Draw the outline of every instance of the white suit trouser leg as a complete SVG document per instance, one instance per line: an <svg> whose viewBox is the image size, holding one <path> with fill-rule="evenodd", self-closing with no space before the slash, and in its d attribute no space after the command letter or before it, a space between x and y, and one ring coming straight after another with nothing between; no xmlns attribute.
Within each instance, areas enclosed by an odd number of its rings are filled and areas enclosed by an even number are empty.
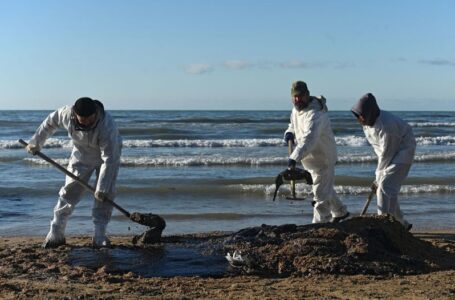
<svg viewBox="0 0 455 300"><path fill-rule="evenodd" d="M110 220L112 214L113 206L106 202L102 202L95 200L92 212L92 216L95 227L93 242L93 246L100 247L109 246L110 242L106 235L106 231L107 225ZM109 198L114 202L115 190L115 184L113 184L108 194ZM96 171L97 181L99 177L99 167ZM115 183L117 175L117 173L111 181Z"/></svg>
<svg viewBox="0 0 455 300"><path fill-rule="evenodd" d="M314 206L313 223L318 223L329 222L332 217L339 217L344 216L347 212L346 206L339 199L334 189L334 166L330 166L330 167L315 171L313 170L309 170L313 179L313 191L315 204Z"/></svg>
<svg viewBox="0 0 455 300"><path fill-rule="evenodd" d="M54 208L54 216L51 222L51 232L54 231L58 235L64 235L65 230L68 219L74 210L75 207L79 202L82 196L85 191L85 188L70 177L66 176L65 180L65 184L60 190L59 194L59 198L55 207ZM94 170L95 169L77 163L75 164L71 164L68 166L68 170L77 176L83 181L88 182L88 181Z"/></svg>
<svg viewBox="0 0 455 300"><path fill-rule="evenodd" d="M65 180L65 185L60 189L59 196L60 196L54 209L54 217L51 223L51 231L56 229L58 234L64 234L67 222L75 207L81 199L86 189L76 181L67 176ZM99 201L95 201L92 211L92 215L95 226L95 231L104 234L112 213L112 205ZM68 170L87 183L95 170L95 168L83 164L79 162L70 163ZM109 193L111 197L113 193ZM99 170L97 170L98 175Z"/></svg>
<svg viewBox="0 0 455 300"><path fill-rule="evenodd" d="M402 211L401 211L398 199L398 195L403 181L407 176L409 172L411 165L407 164L392 164L376 178L378 185L377 193L378 215L387 214L391 214L400 222L405 226L409 224L404 220Z"/></svg>

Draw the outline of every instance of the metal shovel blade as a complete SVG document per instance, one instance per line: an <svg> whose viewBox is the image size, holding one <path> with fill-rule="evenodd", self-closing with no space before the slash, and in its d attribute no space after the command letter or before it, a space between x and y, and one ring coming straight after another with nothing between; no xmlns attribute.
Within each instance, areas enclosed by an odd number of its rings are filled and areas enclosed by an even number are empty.
<svg viewBox="0 0 455 300"><path fill-rule="evenodd" d="M166 226L165 220L160 216L155 214L144 214L137 212L135 212L130 215L130 219L135 222L142 225L161 230L163 230Z"/></svg>
<svg viewBox="0 0 455 300"><path fill-rule="evenodd" d="M275 182L275 186L276 186L274 194L273 201L275 201L275 197L276 198L279 187L284 183L282 174L281 173L276 177Z"/></svg>

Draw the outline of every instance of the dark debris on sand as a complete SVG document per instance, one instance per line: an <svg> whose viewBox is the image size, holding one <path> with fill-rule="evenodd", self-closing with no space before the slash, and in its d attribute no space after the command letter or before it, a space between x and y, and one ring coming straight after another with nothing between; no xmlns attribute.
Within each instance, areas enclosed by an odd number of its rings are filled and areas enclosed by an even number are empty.
<svg viewBox="0 0 455 300"><path fill-rule="evenodd" d="M238 231L223 241L226 252L241 251L244 262L237 268L236 272L251 274L258 274L274 276L306 276L314 274L369 274L373 275L410 274L418 274L433 271L451 269L455 268L455 249L442 249L435 247L430 243L416 238L391 216L365 216L350 219L338 224L315 224L299 226L292 224L277 226L263 225L259 227L248 228Z"/></svg>
<svg viewBox="0 0 455 300"><path fill-rule="evenodd" d="M132 240L133 245L142 246L146 246L150 244L155 244L160 242L162 233L166 226L166 221L160 216L155 214L151 214L131 213L130 219L139 224L149 227L147 231L139 235L135 235Z"/></svg>

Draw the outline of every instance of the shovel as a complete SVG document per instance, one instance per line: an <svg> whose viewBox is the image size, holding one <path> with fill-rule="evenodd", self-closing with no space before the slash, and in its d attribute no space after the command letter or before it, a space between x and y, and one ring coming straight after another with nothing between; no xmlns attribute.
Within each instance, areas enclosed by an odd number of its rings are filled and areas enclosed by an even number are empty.
<svg viewBox="0 0 455 300"><path fill-rule="evenodd" d="M291 180L290 182L291 188L292 198L290 197L286 197L286 199L296 199L296 185L295 180ZM288 142L288 155L291 155L293 151L293 141L290 139Z"/></svg>
<svg viewBox="0 0 455 300"><path fill-rule="evenodd" d="M104 201L110 204L117 209L132 221L145 226L152 227L158 230L164 230L166 224L163 218L158 215L154 214L142 214L138 212L129 213L129 212L117 204L109 198L105 198ZM73 179L80 184L89 191L94 194L96 189L90 185L82 180L77 176L38 150L35 154L52 165L65 174ZM25 140L19 139L19 143L20 143L25 147L29 144L24 141Z"/></svg>
<svg viewBox="0 0 455 300"><path fill-rule="evenodd" d="M305 198L300 198L296 197L296 184L295 180L290 180L291 189L292 197L288 196L285 198L288 200L305 200ZM289 156L292 154L293 150L293 142L294 141L290 140L288 142L288 152Z"/></svg>
<svg viewBox="0 0 455 300"><path fill-rule="evenodd" d="M274 191L273 201L275 201L279 188L284 182L284 180L288 181L305 180L306 184L312 185L313 181L310 173L307 171L303 169L297 168L293 168L291 169L286 169L278 174L278 175L275 180L275 193ZM300 200L304 200L304 198L295 198L295 200ZM286 198L289 199L294 200L293 198Z"/></svg>
<svg viewBox="0 0 455 300"><path fill-rule="evenodd" d="M363 208L360 214L360 216L363 216L367 211L369 205L373 197L377 190L377 186L375 182L373 182L371 186L371 190L368 196L366 203L365 203Z"/></svg>

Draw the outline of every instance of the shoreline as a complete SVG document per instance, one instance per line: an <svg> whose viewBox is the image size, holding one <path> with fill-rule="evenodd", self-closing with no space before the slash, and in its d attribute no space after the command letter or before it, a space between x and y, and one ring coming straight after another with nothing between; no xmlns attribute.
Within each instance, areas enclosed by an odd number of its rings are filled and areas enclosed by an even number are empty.
<svg viewBox="0 0 455 300"><path fill-rule="evenodd" d="M446 235L450 237L455 235L455 228L439 228L433 229L429 228L427 229L423 229L415 230L411 229L410 232L414 235L419 236ZM225 235L235 233L235 231L222 231L218 230L216 231L202 231L187 233L168 234L163 234L161 238L168 238L190 236L212 236ZM40 235L29 235L31 234L23 235L0 235L0 239L5 238L41 238L39 237L45 238L46 234ZM111 234L107 233L108 237L117 237L126 238L135 236L137 234ZM92 236L89 234L71 234L65 236L69 238L74 237L83 237ZM144 228L144 232L146 231Z"/></svg>

